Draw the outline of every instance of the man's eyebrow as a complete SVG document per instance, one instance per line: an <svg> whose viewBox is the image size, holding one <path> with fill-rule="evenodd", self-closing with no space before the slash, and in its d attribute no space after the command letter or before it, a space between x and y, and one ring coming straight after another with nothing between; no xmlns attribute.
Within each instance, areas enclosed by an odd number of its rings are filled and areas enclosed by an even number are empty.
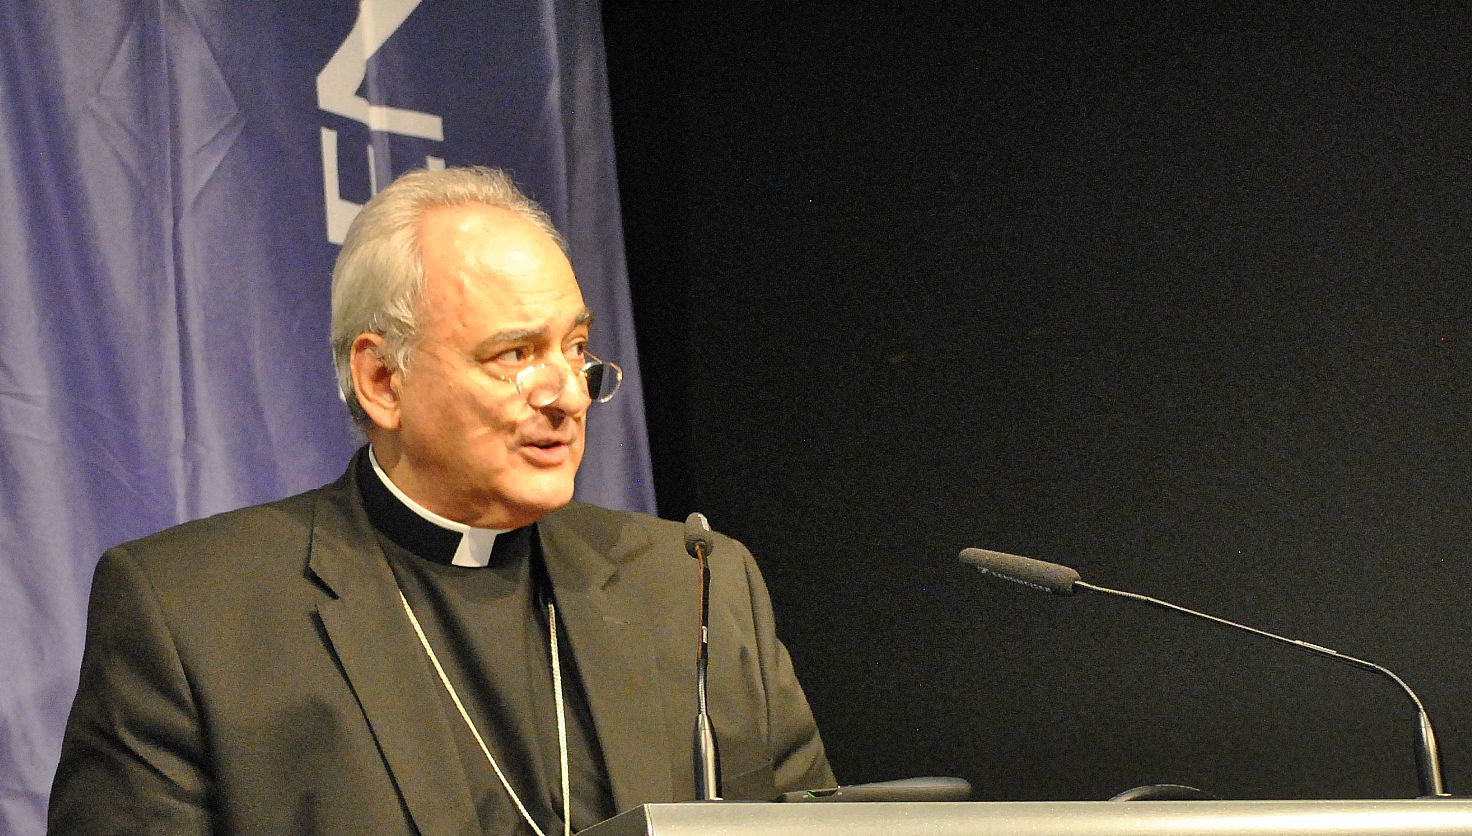
<svg viewBox="0 0 1472 836"><path fill-rule="evenodd" d="M485 338L477 344L476 350L480 351L488 349L499 344L523 342L544 336L548 332L544 326L539 328L509 330L495 333Z"/></svg>
<svg viewBox="0 0 1472 836"><path fill-rule="evenodd" d="M536 328L508 330L493 334L480 341L476 346L477 353L487 350L494 346L501 344L522 342L543 337L549 332L545 326ZM591 308L584 307L578 314L574 321L574 326L591 325L594 318Z"/></svg>

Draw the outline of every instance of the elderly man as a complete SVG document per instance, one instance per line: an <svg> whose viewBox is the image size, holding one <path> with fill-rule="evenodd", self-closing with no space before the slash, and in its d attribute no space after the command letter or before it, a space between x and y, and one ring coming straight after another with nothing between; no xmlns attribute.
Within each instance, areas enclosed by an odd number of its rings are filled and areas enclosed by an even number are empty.
<svg viewBox="0 0 1472 836"><path fill-rule="evenodd" d="M407 174L367 203L347 237L333 274L333 348L344 398L369 441L337 482L306 494L190 523L108 551L95 574L80 689L69 721L50 807L53 833L567 833L639 804L695 797L693 728L698 576L677 524L570 502L590 406L613 395L620 372L587 351L592 318L550 220L498 171L476 168ZM726 797L760 798L834 782L813 718L774 629L767 591L748 551L721 537L712 555L710 712L718 735Z"/></svg>

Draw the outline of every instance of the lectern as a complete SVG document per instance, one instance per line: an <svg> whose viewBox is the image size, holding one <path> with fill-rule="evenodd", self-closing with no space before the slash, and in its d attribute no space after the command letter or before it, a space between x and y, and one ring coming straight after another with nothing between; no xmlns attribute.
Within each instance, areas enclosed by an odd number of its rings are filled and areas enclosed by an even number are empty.
<svg viewBox="0 0 1472 836"><path fill-rule="evenodd" d="M911 833L932 836L1163 836L1168 833L1201 836L1376 836L1472 835L1472 798L1401 800L1040 802L951 802L803 804L720 802L644 805L582 831L582 836L807 836L811 834L844 834L848 836L904 836Z"/></svg>

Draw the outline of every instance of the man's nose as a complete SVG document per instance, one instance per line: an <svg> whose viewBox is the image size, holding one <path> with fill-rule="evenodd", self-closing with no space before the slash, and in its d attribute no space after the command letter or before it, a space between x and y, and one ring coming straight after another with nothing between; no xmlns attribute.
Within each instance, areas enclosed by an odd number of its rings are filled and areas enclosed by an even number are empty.
<svg viewBox="0 0 1472 836"><path fill-rule="evenodd" d="M580 364L576 366L564 359L559 358L553 362L552 366L559 374L560 384L555 393L555 397L540 409L553 410L576 417L587 411L591 404L591 399L586 379Z"/></svg>

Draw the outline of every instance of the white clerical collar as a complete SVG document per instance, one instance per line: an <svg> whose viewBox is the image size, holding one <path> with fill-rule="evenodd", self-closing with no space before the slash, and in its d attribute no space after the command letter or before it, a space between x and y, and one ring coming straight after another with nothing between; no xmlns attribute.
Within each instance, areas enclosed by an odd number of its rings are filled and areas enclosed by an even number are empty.
<svg viewBox="0 0 1472 836"><path fill-rule="evenodd" d="M386 488L401 502L418 516L438 527L458 533L462 536L451 562L455 566L479 568L488 565L496 537L510 529L504 530L474 527L445 518L423 507L400 490L380 466L370 444L369 457L373 470Z"/></svg>

